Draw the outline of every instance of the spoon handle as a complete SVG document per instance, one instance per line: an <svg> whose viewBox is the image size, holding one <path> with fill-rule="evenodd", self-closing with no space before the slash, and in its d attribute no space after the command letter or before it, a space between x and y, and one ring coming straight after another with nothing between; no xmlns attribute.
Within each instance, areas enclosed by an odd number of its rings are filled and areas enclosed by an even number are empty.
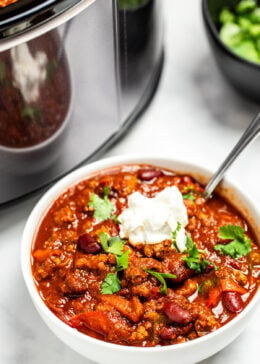
<svg viewBox="0 0 260 364"><path fill-rule="evenodd" d="M221 181L225 173L235 160L240 154L260 133L260 112L252 121L228 156L227 157L205 187L203 195L204 198L209 198L217 186Z"/></svg>

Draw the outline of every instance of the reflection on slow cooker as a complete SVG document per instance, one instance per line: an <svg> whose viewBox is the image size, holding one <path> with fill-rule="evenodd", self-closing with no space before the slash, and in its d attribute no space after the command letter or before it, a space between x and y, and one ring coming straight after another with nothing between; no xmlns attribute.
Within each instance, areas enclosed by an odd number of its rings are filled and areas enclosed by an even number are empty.
<svg viewBox="0 0 260 364"><path fill-rule="evenodd" d="M61 42L57 31L53 31L27 43L22 44L0 54L0 145L11 148L28 148L39 144L45 141L54 135L61 127L66 119L69 109L71 97L71 90L70 77L67 59L64 51L60 52Z"/></svg>

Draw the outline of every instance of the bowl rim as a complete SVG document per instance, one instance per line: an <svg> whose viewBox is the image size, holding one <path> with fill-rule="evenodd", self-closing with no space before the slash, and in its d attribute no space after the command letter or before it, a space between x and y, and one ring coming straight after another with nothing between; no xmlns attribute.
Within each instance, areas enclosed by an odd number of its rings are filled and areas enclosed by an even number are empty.
<svg viewBox="0 0 260 364"><path fill-rule="evenodd" d="M254 68L256 69L260 69L260 64L255 63L240 56L239 56L235 53L228 47L222 42L217 31L216 26L211 16L209 11L208 2L210 0L202 0L202 13L205 23L209 30L212 35L217 42L220 47L230 56L234 59L244 64Z"/></svg>
<svg viewBox="0 0 260 364"><path fill-rule="evenodd" d="M217 330L199 338L187 342L174 345L151 347L145 347L125 346L107 342L97 339L82 333L66 324L61 320L46 306L37 289L31 270L31 248L38 228L46 213L52 205L55 200L67 190L85 179L93 173L117 166L131 164L149 164L160 167L160 164L169 163L178 165L191 170L191 174L197 172L206 176L213 173L210 169L202 167L199 165L182 160L164 156L160 157L146 154L130 154L102 159L84 166L73 171L53 185L48 191L44 193L31 212L24 228L22 239L20 259L23 277L31 298L36 308L41 316L41 312L56 326L61 330L79 341L83 341L87 344L93 344L108 349L124 352L159 352L178 351L183 349L190 348L203 343L223 333L243 319L253 308L260 299L260 288L256 293L244 310L226 324ZM225 177L223 181L229 185L250 205L254 208L255 204L250 196L239 186L232 179ZM260 220L260 215L256 207L254 213L256 216L255 220ZM196 171L192 173L192 168Z"/></svg>

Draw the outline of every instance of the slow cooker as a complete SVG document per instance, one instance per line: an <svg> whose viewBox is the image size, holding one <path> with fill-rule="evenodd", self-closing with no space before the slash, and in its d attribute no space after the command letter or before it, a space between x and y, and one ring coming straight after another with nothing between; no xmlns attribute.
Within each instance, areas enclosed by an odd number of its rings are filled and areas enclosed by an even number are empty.
<svg viewBox="0 0 260 364"><path fill-rule="evenodd" d="M0 3L0 204L5 204L27 195L49 184L84 162L95 159L125 133L152 98L160 77L163 61L163 44L162 1L154 0L5 0Z"/></svg>

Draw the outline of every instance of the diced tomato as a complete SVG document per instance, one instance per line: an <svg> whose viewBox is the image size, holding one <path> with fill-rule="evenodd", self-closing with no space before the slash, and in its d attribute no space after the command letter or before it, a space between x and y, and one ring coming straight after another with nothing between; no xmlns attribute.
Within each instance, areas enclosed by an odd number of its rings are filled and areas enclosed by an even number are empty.
<svg viewBox="0 0 260 364"><path fill-rule="evenodd" d="M221 288L217 287L215 287L209 291L209 296L206 303L207 307L212 308L216 307L218 304L219 303L222 292Z"/></svg>
<svg viewBox="0 0 260 364"><path fill-rule="evenodd" d="M38 249L32 253L33 257L40 262L42 262L48 258L54 256L60 256L62 253L62 251L58 249L53 250L51 249Z"/></svg>
<svg viewBox="0 0 260 364"><path fill-rule="evenodd" d="M72 327L77 328L78 328L83 325L94 331L99 333L103 335L107 335L109 333L112 322L111 321L108 317L106 313L102 312L86 312L73 316L70 321L72 325Z"/></svg>
<svg viewBox="0 0 260 364"><path fill-rule="evenodd" d="M247 291L246 289L242 287L232 279L230 278L224 278L226 279L221 279L220 281L223 293L224 292L236 292L243 295L243 294L247 293Z"/></svg>

